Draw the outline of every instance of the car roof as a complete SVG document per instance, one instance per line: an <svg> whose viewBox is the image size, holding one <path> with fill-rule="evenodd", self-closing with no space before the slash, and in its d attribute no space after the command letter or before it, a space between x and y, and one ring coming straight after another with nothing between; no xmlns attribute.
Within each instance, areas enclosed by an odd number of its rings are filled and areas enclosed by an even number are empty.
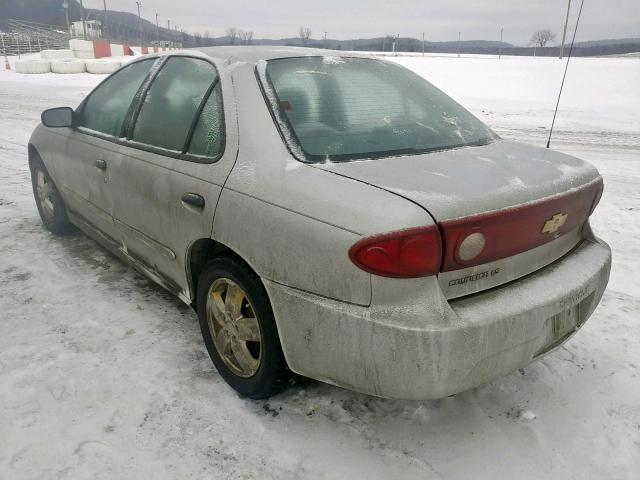
<svg viewBox="0 0 640 480"><path fill-rule="evenodd" d="M270 60L280 58L284 58L310 56L330 56L367 57L369 56L348 52L316 48L312 48L281 46L221 46L217 47L203 47L194 49L210 57L221 59L234 59L238 61L255 64L261 60Z"/></svg>

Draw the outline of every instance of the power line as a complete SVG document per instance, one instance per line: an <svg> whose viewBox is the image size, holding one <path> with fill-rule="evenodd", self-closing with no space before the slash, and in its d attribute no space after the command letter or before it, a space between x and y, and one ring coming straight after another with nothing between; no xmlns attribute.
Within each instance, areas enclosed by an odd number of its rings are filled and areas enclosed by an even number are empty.
<svg viewBox="0 0 640 480"><path fill-rule="evenodd" d="M549 148L552 134L558 109L566 77L569 64L570 61L575 40L584 3L584 0L581 0L581 3L577 19L569 52L565 68L557 101L552 122L550 130L547 144L547 148Z"/></svg>

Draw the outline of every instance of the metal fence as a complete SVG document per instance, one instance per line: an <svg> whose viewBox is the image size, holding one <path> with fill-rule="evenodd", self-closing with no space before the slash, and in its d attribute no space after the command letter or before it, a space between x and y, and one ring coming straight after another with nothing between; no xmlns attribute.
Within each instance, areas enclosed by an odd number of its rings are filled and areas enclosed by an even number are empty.
<svg viewBox="0 0 640 480"><path fill-rule="evenodd" d="M0 56L7 55L14 55L19 56L23 54L39 52L46 49L68 49L70 38L83 38L83 35L73 35L63 27L56 25L49 25L33 22L9 19L9 31L5 32L0 31ZM128 25L118 22L111 22L108 26L104 26L99 39L113 43L124 43L136 45L140 44L141 35L137 29ZM181 42L174 40L153 40L149 39L144 43L148 46L181 47Z"/></svg>
<svg viewBox="0 0 640 480"><path fill-rule="evenodd" d="M8 22L10 28L9 32L0 32L0 55L15 55L19 56L28 53L33 53L48 49L64 49L69 48L69 40L71 36L64 28L57 26L9 19Z"/></svg>

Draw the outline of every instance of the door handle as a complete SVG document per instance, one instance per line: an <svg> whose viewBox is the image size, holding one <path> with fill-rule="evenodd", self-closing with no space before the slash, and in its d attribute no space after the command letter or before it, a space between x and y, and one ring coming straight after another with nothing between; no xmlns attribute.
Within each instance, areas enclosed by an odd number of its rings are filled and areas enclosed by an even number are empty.
<svg viewBox="0 0 640 480"><path fill-rule="evenodd" d="M182 195L181 200L184 204L190 205L199 209L203 209L205 205L205 199L200 195L193 193L188 192Z"/></svg>
<svg viewBox="0 0 640 480"><path fill-rule="evenodd" d="M102 159L97 159L99 160L95 160L94 165L99 169L104 171L107 167L107 165L106 161Z"/></svg>

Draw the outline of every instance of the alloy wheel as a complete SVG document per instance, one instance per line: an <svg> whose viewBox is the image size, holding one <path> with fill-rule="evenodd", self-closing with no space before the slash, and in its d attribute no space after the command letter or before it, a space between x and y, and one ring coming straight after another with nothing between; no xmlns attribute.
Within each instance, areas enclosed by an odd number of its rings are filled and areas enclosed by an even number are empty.
<svg viewBox="0 0 640 480"><path fill-rule="evenodd" d="M49 219L53 219L55 209L52 197L53 195L53 189L41 167L36 170L36 192L44 215Z"/></svg>
<svg viewBox="0 0 640 480"><path fill-rule="evenodd" d="M235 374L244 378L251 377L258 371L262 357L262 336L259 323L252 305L244 290L235 282L227 278L218 278L211 285L208 292L206 308L207 322L214 345L220 357L228 368Z"/></svg>

